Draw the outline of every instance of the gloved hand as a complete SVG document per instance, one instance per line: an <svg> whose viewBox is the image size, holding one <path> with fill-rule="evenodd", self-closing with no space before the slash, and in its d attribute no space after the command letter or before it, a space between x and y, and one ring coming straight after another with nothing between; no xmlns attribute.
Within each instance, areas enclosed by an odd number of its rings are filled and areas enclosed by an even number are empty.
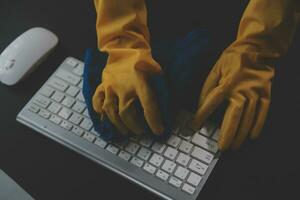
<svg viewBox="0 0 300 200"><path fill-rule="evenodd" d="M290 0L251 0L244 13L240 23L237 39L223 53L211 71L203 87L200 97L198 110L194 117L193 124L194 128L199 128L203 122L223 101L227 100L229 103L225 113L221 128L220 138L218 143L220 150L225 150L230 146L236 149L242 144L248 135L253 139L258 137L262 129L266 118L270 103L271 93L271 82L274 75L274 64L276 60L286 52L291 41L295 27L294 8L294 1Z"/></svg>
<svg viewBox="0 0 300 200"><path fill-rule="evenodd" d="M149 34L146 23L146 8L143 0L130 0L126 1L110 0L94 0L97 13L97 23L98 45L101 51L108 53L108 58L105 69L102 74L102 82L97 88L93 98L93 109L101 115L105 114L116 127L124 134L131 132L138 134L144 133L141 120L133 103L137 99L139 100L144 112L144 116L150 128L154 134L161 134L164 130L160 113L154 93L149 85L148 81L150 76L161 73L160 65L152 58L149 42Z"/></svg>
<svg viewBox="0 0 300 200"><path fill-rule="evenodd" d="M162 75L150 76L149 83L157 98L157 102L162 115L162 119L164 126L164 134L157 136L155 135L154 139L161 140L165 140L170 136L172 127L173 117L177 109L189 109L193 110L196 105L196 100L190 96L199 95L194 90L185 90L192 87L195 88L199 77L195 74L201 74L199 66L210 66L210 59L207 59L210 51L210 33L205 29L198 28L192 31L183 37L175 38L166 38L156 43L152 44L152 55L161 65L165 66ZM92 104L92 98L98 86L102 81L100 75L104 70L108 55L95 49L87 49L84 58L83 93L89 114L93 123L93 127L100 137L106 141L115 140L121 140L127 138L120 133L105 115L99 121L99 115L94 110ZM152 132L144 119L143 108L137 100L133 103L138 115L137 119L144 121L140 125L144 127L146 134Z"/></svg>
<svg viewBox="0 0 300 200"><path fill-rule="evenodd" d="M122 51L115 59L111 54L102 75L102 83L97 88L93 98L93 107L95 111L101 114L104 112L115 126L124 134L128 133L130 131L136 134L140 134L144 131L133 102L138 98L143 108L144 112L145 118L154 134L159 134L163 132L163 127L160 114L153 91L150 87L147 79L154 73L159 73L159 66L151 57L150 52L126 52ZM144 53L149 55L142 55Z"/></svg>

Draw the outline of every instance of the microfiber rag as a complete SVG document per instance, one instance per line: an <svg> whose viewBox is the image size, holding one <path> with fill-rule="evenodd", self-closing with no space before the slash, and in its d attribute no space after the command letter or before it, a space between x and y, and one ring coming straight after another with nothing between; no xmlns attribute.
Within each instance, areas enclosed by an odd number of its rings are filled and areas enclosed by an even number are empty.
<svg viewBox="0 0 300 200"><path fill-rule="evenodd" d="M151 131L145 120L143 124L144 128L146 134L151 134L155 139L162 140L166 139L170 136L175 110L185 108L183 109L193 110L197 103L198 97L194 95L199 95L200 89L196 87L197 77L202 66L210 65L210 60L208 57L210 50L210 35L207 29L199 28L189 33L183 37L168 39L161 41L156 41L152 45L152 57L162 66L163 74L150 77L149 83L156 95L165 130L161 136L155 136ZM116 139L116 140L124 138L105 115L101 118L93 109L92 100L93 95L97 87L101 82L101 75L107 61L108 55L96 49L87 49L85 54L84 61L85 62L83 78L83 93L89 114L93 123L94 128L101 138L107 141ZM140 116L144 119L143 114L143 108L137 99L134 103L138 111Z"/></svg>

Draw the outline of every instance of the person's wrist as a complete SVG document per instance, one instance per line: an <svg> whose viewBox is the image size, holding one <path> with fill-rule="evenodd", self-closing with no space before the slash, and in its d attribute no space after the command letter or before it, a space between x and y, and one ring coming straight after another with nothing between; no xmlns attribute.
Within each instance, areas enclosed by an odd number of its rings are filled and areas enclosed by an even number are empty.
<svg viewBox="0 0 300 200"><path fill-rule="evenodd" d="M143 50L147 49L151 49L149 42L143 35L132 32L129 32L131 33L126 35L126 34L119 36L115 36L115 37L110 39L110 40L105 41L104 39L102 42L100 38L99 44L100 42L99 47L101 50L102 51L108 51L116 49L125 49L123 50L130 49Z"/></svg>
<svg viewBox="0 0 300 200"><path fill-rule="evenodd" d="M152 74L160 74L162 71L160 66L153 58L151 53L151 49L113 49L108 52L109 57L107 63L106 68L122 67L134 70L136 70Z"/></svg>

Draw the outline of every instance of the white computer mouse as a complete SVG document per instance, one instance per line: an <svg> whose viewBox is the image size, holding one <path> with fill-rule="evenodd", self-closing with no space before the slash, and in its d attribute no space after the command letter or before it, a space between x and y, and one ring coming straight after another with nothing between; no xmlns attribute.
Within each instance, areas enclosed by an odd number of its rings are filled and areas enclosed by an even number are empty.
<svg viewBox="0 0 300 200"><path fill-rule="evenodd" d="M0 55L0 80L3 84L8 85L14 85L27 76L33 71L54 48L58 44L58 39L56 35L45 28L36 27L30 29L22 34L13 41Z"/></svg>

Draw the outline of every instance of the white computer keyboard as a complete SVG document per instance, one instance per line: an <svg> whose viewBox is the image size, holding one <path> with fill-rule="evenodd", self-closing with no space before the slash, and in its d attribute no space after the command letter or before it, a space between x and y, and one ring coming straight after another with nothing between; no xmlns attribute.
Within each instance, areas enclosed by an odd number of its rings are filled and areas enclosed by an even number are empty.
<svg viewBox="0 0 300 200"><path fill-rule="evenodd" d="M185 111L180 112L176 119L176 125L169 139L164 143L155 141L149 136L137 137L133 137L121 142L107 142L101 139L96 131L94 131L92 122L89 117L82 93L82 78L84 65L81 61L69 56L59 67L27 104L17 116L17 120L26 125L106 167L156 194L165 199L195 200L217 161L219 155L217 143L219 131L212 124L207 123L199 130L194 130L189 127L189 123L192 115Z"/></svg>

